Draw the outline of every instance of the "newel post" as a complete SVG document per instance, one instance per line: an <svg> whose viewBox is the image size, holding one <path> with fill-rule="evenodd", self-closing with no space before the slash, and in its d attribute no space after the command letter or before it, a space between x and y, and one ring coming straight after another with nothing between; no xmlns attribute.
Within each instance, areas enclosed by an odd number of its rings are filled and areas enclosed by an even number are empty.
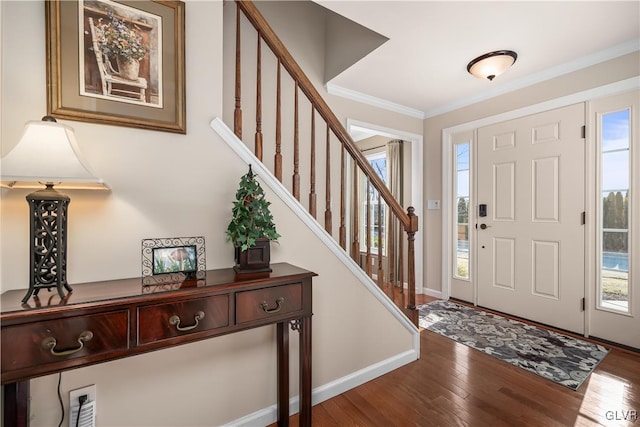
<svg viewBox="0 0 640 427"><path fill-rule="evenodd" d="M408 289L409 295L407 309L414 310L416 309L415 300L415 249L414 245L415 239L415 234L418 229L418 218L415 214L415 207L408 207L407 211L410 222L406 230L408 238Z"/></svg>

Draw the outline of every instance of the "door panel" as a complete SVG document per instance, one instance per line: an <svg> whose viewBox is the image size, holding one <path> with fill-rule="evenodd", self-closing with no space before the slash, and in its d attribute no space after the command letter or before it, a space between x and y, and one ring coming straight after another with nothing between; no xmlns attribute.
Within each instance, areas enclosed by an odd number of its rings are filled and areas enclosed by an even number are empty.
<svg viewBox="0 0 640 427"><path fill-rule="evenodd" d="M581 220L585 208L584 191L585 142L581 131L584 124L584 104L579 104L478 129L477 182L477 202L488 204L488 217L478 219L477 238L478 270L478 305L580 333L584 332L584 313L581 306L585 288L584 279L584 227Z"/></svg>
<svg viewBox="0 0 640 427"><path fill-rule="evenodd" d="M559 243L556 241L545 241L533 240L533 266L532 271L533 293L538 296L547 297L555 299L559 299Z"/></svg>
<svg viewBox="0 0 640 427"><path fill-rule="evenodd" d="M494 265L494 276L492 285L495 287L500 287L512 290L515 290L515 239L499 238L494 238L493 246L495 252L493 257Z"/></svg>
<svg viewBox="0 0 640 427"><path fill-rule="evenodd" d="M558 215L559 211L559 184L558 179L559 169L559 158L556 156L542 159L534 159L533 164L532 199L533 211L532 222L553 222L557 223L559 219Z"/></svg>
<svg viewBox="0 0 640 427"><path fill-rule="evenodd" d="M515 221L515 162L510 162L501 164L493 165L494 177L493 205L495 206L494 221Z"/></svg>

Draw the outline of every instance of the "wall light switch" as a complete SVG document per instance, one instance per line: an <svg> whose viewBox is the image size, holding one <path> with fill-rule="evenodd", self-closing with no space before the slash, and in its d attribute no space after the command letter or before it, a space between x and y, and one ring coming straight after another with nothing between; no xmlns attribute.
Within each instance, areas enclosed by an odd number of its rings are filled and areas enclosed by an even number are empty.
<svg viewBox="0 0 640 427"><path fill-rule="evenodd" d="M440 200L428 200L427 205L427 209L432 210L439 210L440 208Z"/></svg>

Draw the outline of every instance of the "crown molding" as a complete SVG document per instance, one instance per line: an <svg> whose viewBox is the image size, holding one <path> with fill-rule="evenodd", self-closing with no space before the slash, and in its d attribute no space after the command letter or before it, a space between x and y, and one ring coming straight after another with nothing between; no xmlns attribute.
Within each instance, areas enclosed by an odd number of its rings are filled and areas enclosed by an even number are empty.
<svg viewBox="0 0 640 427"><path fill-rule="evenodd" d="M420 119L426 118L423 111L408 107L379 98L339 86L332 83L327 83L325 86L329 94L338 96L358 102L405 115Z"/></svg>
<svg viewBox="0 0 640 427"><path fill-rule="evenodd" d="M640 40L633 39L628 41L596 53L535 73L513 81L471 97L430 110L425 112L425 118L429 118L464 107L520 89L579 70L640 50Z"/></svg>
<svg viewBox="0 0 640 427"><path fill-rule="evenodd" d="M640 50L640 39L634 39L584 57L524 77L502 85L474 96L467 97L461 100L440 106L426 111L422 111L335 85L331 83L326 83L326 88L329 94L338 96L358 102L406 115L414 118L425 119L436 116L502 95L511 92L582 69Z"/></svg>

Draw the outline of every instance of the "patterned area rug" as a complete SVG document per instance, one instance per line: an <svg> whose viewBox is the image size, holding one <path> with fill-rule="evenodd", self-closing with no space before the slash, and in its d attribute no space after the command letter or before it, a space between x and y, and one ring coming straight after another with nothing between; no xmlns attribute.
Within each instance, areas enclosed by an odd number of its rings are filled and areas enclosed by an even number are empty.
<svg viewBox="0 0 640 427"><path fill-rule="evenodd" d="M593 344L551 331L472 308L445 301L438 300L419 306L420 319L419 323L421 327L439 334L498 358L526 370L563 385L573 390L577 389L606 355L608 351L605 347Z"/></svg>

